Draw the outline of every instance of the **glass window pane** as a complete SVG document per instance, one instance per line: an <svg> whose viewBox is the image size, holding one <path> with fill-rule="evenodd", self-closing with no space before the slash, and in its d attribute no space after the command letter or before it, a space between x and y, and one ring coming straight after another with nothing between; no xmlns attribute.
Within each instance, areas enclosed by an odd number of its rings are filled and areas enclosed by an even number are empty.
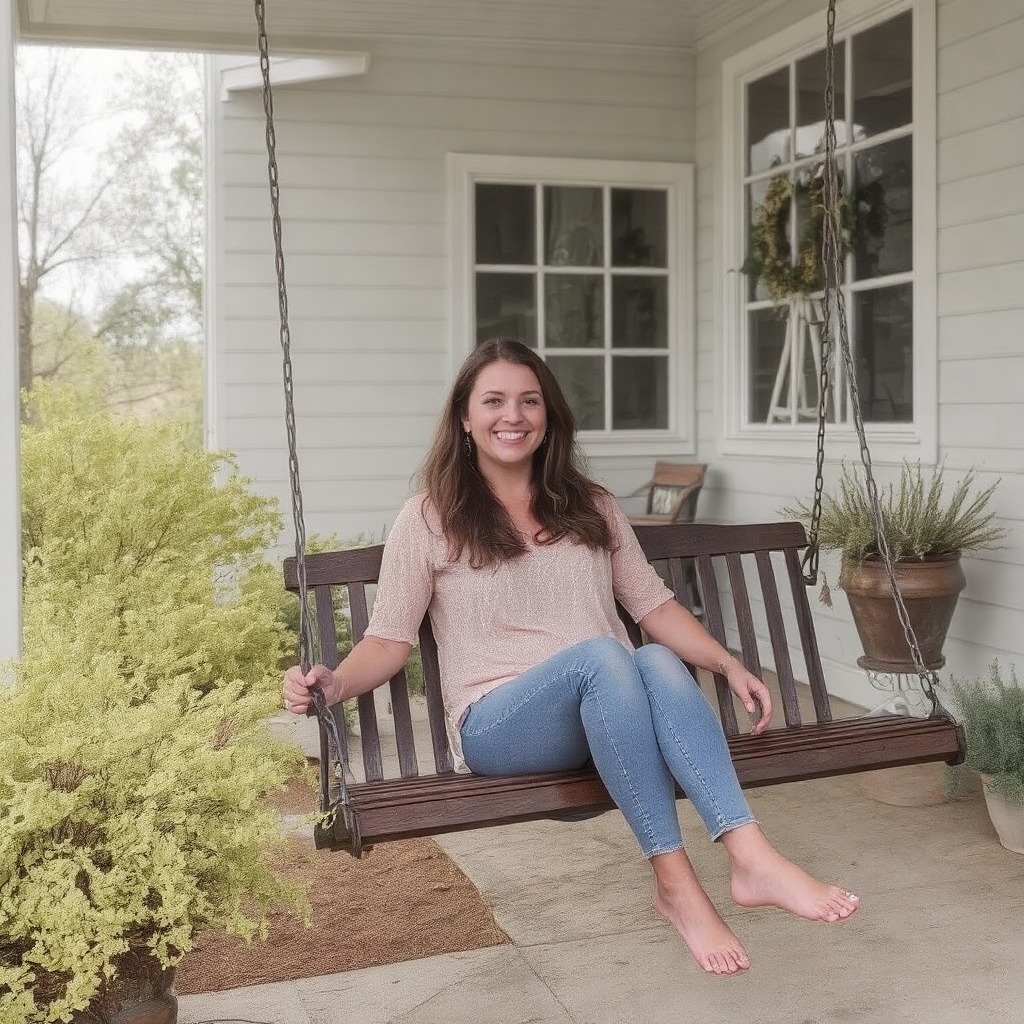
<svg viewBox="0 0 1024 1024"><path fill-rule="evenodd" d="M788 321L773 309L761 309L748 312L749 363L751 370L748 416L751 422L768 422L772 396L783 352Z"/></svg>
<svg viewBox="0 0 1024 1024"><path fill-rule="evenodd" d="M545 305L545 343L548 348L604 347L604 278L600 274L546 274L544 283Z"/></svg>
<svg viewBox="0 0 1024 1024"><path fill-rule="evenodd" d="M770 244L772 252L778 243L779 252L789 259L791 247L789 241L791 230L791 201L787 201L776 209L776 201L781 185L776 176L768 179L760 179L750 184L747 189L746 255L743 269L747 279L747 297L749 301L769 299L769 291L762 277L765 259L770 255L765 248ZM756 221L784 225L770 240L766 235L765 240L756 251L753 247L753 226ZM770 189L772 193L772 209L764 207Z"/></svg>
<svg viewBox="0 0 1024 1024"><path fill-rule="evenodd" d="M668 356L613 357L612 368L612 428L616 430L668 429Z"/></svg>
<svg viewBox="0 0 1024 1024"><path fill-rule="evenodd" d="M544 260L547 265L560 266L599 266L603 264L603 193L601 188L546 186L544 190L544 223L545 237Z"/></svg>
<svg viewBox="0 0 1024 1024"><path fill-rule="evenodd" d="M824 152L825 146L824 128L825 108L825 57L823 49L797 62L796 67L796 89L797 121L795 145L797 157L805 157ZM844 78L845 48L841 42L836 44L835 59L835 126L837 143L842 146L846 141Z"/></svg>
<svg viewBox="0 0 1024 1024"><path fill-rule="evenodd" d="M789 71L787 66L774 73L748 84L746 90L748 173L757 174L790 159Z"/></svg>
<svg viewBox="0 0 1024 1024"><path fill-rule="evenodd" d="M911 137L904 137L886 144L859 151L855 157L856 217L854 239L855 270L858 280L911 270L913 237L912 142Z"/></svg>
<svg viewBox="0 0 1024 1024"><path fill-rule="evenodd" d="M824 225L824 203L825 171L823 163L816 162L798 169L796 174L795 233L797 251L792 259L795 267L793 280L800 294L807 294L824 288L824 278L822 272L822 248ZM837 241L841 248L846 220L841 208L836 226L840 234ZM845 193L842 175L838 175L837 181L840 197ZM845 274L845 262L840 269Z"/></svg>
<svg viewBox="0 0 1024 1024"><path fill-rule="evenodd" d="M551 356L546 361L560 384L575 415L578 430L605 430L605 386L603 357Z"/></svg>
<svg viewBox="0 0 1024 1024"><path fill-rule="evenodd" d="M533 185L477 184L475 190L475 263L487 265L502 264L531 265L536 263L534 200L535 192Z"/></svg>
<svg viewBox="0 0 1024 1024"><path fill-rule="evenodd" d="M477 272L475 281L476 313L476 335L477 343L499 336L516 338L533 348L537 346L536 279L532 273L495 273Z"/></svg>
<svg viewBox="0 0 1024 1024"><path fill-rule="evenodd" d="M852 42L854 139L858 140L912 123L912 15L909 11L854 36Z"/></svg>
<svg viewBox="0 0 1024 1024"><path fill-rule="evenodd" d="M857 378L862 415L866 422L911 422L913 418L913 294L911 285L905 285L861 291L855 297L855 323Z"/></svg>
<svg viewBox="0 0 1024 1024"><path fill-rule="evenodd" d="M664 190L642 189L613 189L611 195L612 239L612 265L617 266L644 266L667 267L667 194Z"/></svg>
<svg viewBox="0 0 1024 1024"><path fill-rule="evenodd" d="M614 275L612 279L612 346L618 348L668 348L668 282L665 276L636 276Z"/></svg>

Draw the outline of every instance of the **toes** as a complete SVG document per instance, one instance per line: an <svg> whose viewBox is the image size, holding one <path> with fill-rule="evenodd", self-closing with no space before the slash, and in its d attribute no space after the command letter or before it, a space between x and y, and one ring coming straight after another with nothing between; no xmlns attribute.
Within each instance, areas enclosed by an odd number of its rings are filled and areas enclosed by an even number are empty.
<svg viewBox="0 0 1024 1024"><path fill-rule="evenodd" d="M728 950L728 951L710 953L700 964L706 972L722 976L732 975L746 971L749 967L749 959L744 952Z"/></svg>
<svg viewBox="0 0 1024 1024"><path fill-rule="evenodd" d="M837 890L829 898L823 908L825 920L833 922L849 918L859 907L859 898L855 894L847 891Z"/></svg>

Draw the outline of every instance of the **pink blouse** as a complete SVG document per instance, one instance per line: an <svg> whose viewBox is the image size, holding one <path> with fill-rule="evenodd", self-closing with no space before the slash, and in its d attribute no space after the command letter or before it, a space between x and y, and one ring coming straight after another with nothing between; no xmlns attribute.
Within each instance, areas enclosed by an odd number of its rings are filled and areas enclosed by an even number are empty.
<svg viewBox="0 0 1024 1024"><path fill-rule="evenodd" d="M386 542L375 601L367 632L382 639L416 644L421 621L428 611L436 640L449 738L457 768L464 768L459 727L468 707L487 692L576 643L599 636L611 636L633 649L615 607L616 598L637 622L673 596L646 559L630 525L610 495L603 499L605 513L611 524L617 551L596 551L568 539L549 545L530 545L526 553L514 560L480 569L470 568L467 553L452 563L437 512L422 493L408 499L397 517Z"/></svg>

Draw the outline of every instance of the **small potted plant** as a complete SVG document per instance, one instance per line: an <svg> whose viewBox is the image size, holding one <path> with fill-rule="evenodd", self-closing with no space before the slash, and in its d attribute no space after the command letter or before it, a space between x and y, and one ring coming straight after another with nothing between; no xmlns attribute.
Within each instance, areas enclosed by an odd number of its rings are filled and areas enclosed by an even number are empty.
<svg viewBox="0 0 1024 1024"><path fill-rule="evenodd" d="M974 769L981 775L986 803L1001 845L1014 852L1024 854L1024 691L1019 684L1015 670L1011 667L1008 680L1004 679L998 661L992 661L987 677L951 681L951 691L967 737L967 749L964 767Z"/></svg>
<svg viewBox="0 0 1024 1024"><path fill-rule="evenodd" d="M998 481L978 489L975 470L968 471L946 496L945 465L938 464L927 474L919 464L903 463L899 482L878 488L883 531L895 566L895 575L926 669L943 666L942 646L961 590L967 583L959 560L962 552L996 548L1007 532L996 521L990 503ZM838 550L841 555L839 585L846 593L865 654L857 663L869 670L896 674L916 671L903 626L898 617L865 482L845 463L835 490L823 494L818 539L820 548ZM806 503L784 508L781 513L809 524L812 510ZM823 601L830 603L827 586L823 590Z"/></svg>

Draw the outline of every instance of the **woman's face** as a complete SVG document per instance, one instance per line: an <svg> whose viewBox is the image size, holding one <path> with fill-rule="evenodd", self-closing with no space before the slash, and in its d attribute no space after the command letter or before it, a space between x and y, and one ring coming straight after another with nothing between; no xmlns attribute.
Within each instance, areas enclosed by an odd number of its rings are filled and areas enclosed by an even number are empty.
<svg viewBox="0 0 1024 1024"><path fill-rule="evenodd" d="M526 366L499 361L484 367L478 375L468 401L462 427L471 434L476 448L479 469L486 476L489 471L504 471L531 465L532 456L544 440L547 426L547 417L541 386L535 373Z"/></svg>

